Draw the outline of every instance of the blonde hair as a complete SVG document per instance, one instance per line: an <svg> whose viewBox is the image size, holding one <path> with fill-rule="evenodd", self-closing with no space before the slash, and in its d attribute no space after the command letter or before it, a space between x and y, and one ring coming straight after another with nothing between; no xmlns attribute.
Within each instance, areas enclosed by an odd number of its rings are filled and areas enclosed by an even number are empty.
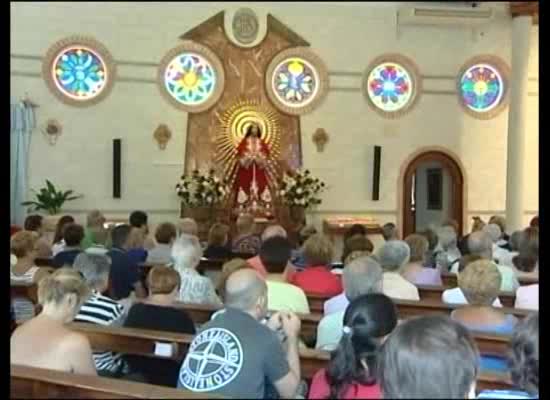
<svg viewBox="0 0 550 400"><path fill-rule="evenodd" d="M91 293L89 286L86 283L81 273L72 268L65 267L58 269L53 273L40 280L38 284L38 300L39 304L44 305L51 303L59 305L67 295L75 294L77 298L77 309L87 300Z"/></svg>
<svg viewBox="0 0 550 400"><path fill-rule="evenodd" d="M240 234L244 233L248 233L252 231L254 226L254 220L253 215L244 213L238 216L236 223L237 232Z"/></svg>
<svg viewBox="0 0 550 400"><path fill-rule="evenodd" d="M331 265L333 258L333 246L331 241L325 235L321 234L314 234L308 238L304 244L303 249L303 253L307 264L312 265Z"/></svg>
<svg viewBox="0 0 550 400"><path fill-rule="evenodd" d="M127 243L129 249L135 249L144 247L145 235L142 229L134 227L132 227L129 234Z"/></svg>
<svg viewBox="0 0 550 400"><path fill-rule="evenodd" d="M208 238L208 245L221 246L225 244L229 230L229 228L226 224L216 223L212 225L209 231Z"/></svg>
<svg viewBox="0 0 550 400"><path fill-rule="evenodd" d="M98 210L91 210L87 215L87 227L98 227L98 226L102 227L106 220L103 214Z"/></svg>
<svg viewBox="0 0 550 400"><path fill-rule="evenodd" d="M171 268L164 266L154 266L150 271L147 277L147 284L150 294L167 294L172 293L175 289L180 287L181 283L181 278L178 272Z"/></svg>
<svg viewBox="0 0 550 400"><path fill-rule="evenodd" d="M405 241L408 245L410 249L410 257L409 262L419 262L424 260L428 251L429 247L429 243L425 236L417 234L411 234L405 238Z"/></svg>
<svg viewBox="0 0 550 400"><path fill-rule="evenodd" d="M458 276L458 285L470 305L491 305L498 296L500 290L502 278L497 266L491 261L483 259L467 264L463 271Z"/></svg>
<svg viewBox="0 0 550 400"><path fill-rule="evenodd" d="M36 232L32 231L20 231L13 235L10 239L10 252L18 258L21 258L27 256L29 252L34 251L39 236Z"/></svg>

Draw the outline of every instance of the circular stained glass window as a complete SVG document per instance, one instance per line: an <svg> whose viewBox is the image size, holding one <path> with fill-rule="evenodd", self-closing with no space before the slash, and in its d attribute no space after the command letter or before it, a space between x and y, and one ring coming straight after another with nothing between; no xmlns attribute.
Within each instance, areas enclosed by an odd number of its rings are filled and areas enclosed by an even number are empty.
<svg viewBox="0 0 550 400"><path fill-rule="evenodd" d="M306 113L310 111L323 99L326 94L328 87L328 74L324 65L320 59L308 49L298 48L292 48L280 53L273 59L268 68L266 76L266 84L268 95L275 105L283 111L294 115L298 115Z"/></svg>
<svg viewBox="0 0 550 400"><path fill-rule="evenodd" d="M45 57L43 65L43 72L46 82L54 94L63 102L73 105L84 106L96 103L107 95L114 81L115 68L110 54L103 45L91 38L79 37L72 37L62 40L52 46Z"/></svg>
<svg viewBox="0 0 550 400"><path fill-rule="evenodd" d="M59 53L52 66L52 76L57 88L67 96L77 100L86 100L94 97L100 94L105 87L108 79L108 74L106 66L100 55L96 53L91 49L81 46L75 46L66 49Z"/></svg>
<svg viewBox="0 0 550 400"><path fill-rule="evenodd" d="M476 60L472 60L463 67L459 76L458 89L460 102L466 111L472 116L483 119L490 118L497 114L505 105L507 90L507 84L505 76L507 68L503 62L499 60L480 59Z"/></svg>
<svg viewBox="0 0 550 400"><path fill-rule="evenodd" d="M318 75L313 66L308 62L301 58L290 58L282 61L276 68L272 76L272 88L279 100L285 103L290 107L300 107L306 105L313 100L317 91L319 86L318 82L319 80Z"/></svg>
<svg viewBox="0 0 550 400"><path fill-rule="evenodd" d="M368 67L364 76L363 87L364 93L370 106L380 114L387 117L394 117L403 114L411 108L415 100L418 90L419 82L419 78L413 63L404 57L396 55L388 55L377 59Z"/></svg>
<svg viewBox="0 0 550 400"><path fill-rule="evenodd" d="M203 111L211 106L218 100L222 93L224 80L223 75L223 69L219 60L211 51L195 42L188 41L172 50L164 57L159 69L159 84L164 95L173 105L186 111L195 112Z"/></svg>

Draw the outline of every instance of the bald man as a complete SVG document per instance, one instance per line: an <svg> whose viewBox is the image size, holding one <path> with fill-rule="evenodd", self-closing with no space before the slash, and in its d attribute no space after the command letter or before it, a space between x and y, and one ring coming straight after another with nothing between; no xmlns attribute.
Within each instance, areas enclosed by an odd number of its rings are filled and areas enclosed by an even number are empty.
<svg viewBox="0 0 550 400"><path fill-rule="evenodd" d="M287 238L287 233L285 229L280 225L270 225L264 229L261 238L262 243L268 239L274 237L280 237ZM262 262L259 254L254 257L248 259L247 263L254 269L264 278L266 278L268 274L266 268Z"/></svg>
<svg viewBox="0 0 550 400"><path fill-rule="evenodd" d="M227 280L225 290L225 309L204 325L201 331L194 339L180 370L177 387L193 391L213 393L232 398L264 398L267 386L274 386L281 398L294 398L300 381L300 372L298 346L298 337L300 329L300 320L292 313L276 313L271 317L266 325L258 322L267 315L267 286L253 269L243 269L232 274ZM287 347L286 353L275 331L281 328L286 337Z"/></svg>

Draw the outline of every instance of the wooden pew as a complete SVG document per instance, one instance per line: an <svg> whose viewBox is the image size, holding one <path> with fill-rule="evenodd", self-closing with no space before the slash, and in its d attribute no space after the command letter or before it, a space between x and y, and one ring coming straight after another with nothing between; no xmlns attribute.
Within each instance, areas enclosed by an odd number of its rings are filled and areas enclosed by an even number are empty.
<svg viewBox="0 0 550 400"><path fill-rule="evenodd" d="M438 302L442 302L442 295L443 291L449 289L441 286L427 285L417 285L421 301ZM513 308L515 303L515 293L511 292L502 292L499 294L499 298L503 306L506 307Z"/></svg>
<svg viewBox="0 0 550 400"><path fill-rule="evenodd" d="M107 350L129 354L142 355L155 357L154 351L156 342L173 343L177 351L172 358L183 359L193 338L191 335L133 328L111 327L78 323L72 323L69 327L84 334L89 338L93 351L107 351ZM310 380L318 370L325 367L330 357L328 352L302 348L300 352L300 361L302 376L305 380ZM502 336L494 336L482 334L474 334L475 340L482 354L503 357L507 354L510 338ZM488 377L493 376L497 387L503 387L502 382L506 380L502 375L483 374Z"/></svg>
<svg viewBox="0 0 550 400"><path fill-rule="evenodd" d="M223 398L209 394L204 394L160 386L103 377L78 374L11 364L10 369L10 398L28 399L41 398L83 398L106 399L112 398L129 399L156 399L160 398L191 399Z"/></svg>
<svg viewBox="0 0 550 400"><path fill-rule="evenodd" d="M416 301L394 300L398 311L398 315L400 319L404 319L412 317L432 314L436 313L449 315L455 309L461 307L461 305L449 305L442 303L435 303ZM219 307L208 305L201 305L177 302L175 306L185 310L196 324L202 324L208 322L212 314L219 309ZM316 337L317 326L324 315L317 313L310 314L298 314L302 324L301 329L302 337L307 338ZM512 314L521 319L534 312L530 310L515 309L503 307L501 310L506 313Z"/></svg>
<svg viewBox="0 0 550 400"><path fill-rule="evenodd" d="M450 288L456 287L458 286L456 273L455 274L448 272L442 272L441 275L443 283L443 286ZM523 277L519 278L518 277L519 284L522 286L534 284L538 283L540 281L536 278L532 278Z"/></svg>
<svg viewBox="0 0 550 400"><path fill-rule="evenodd" d="M29 299L32 303L37 304L38 302L38 298L37 291L38 289L36 284L26 285L15 285L11 284L10 287L10 297L13 298L17 297L21 297Z"/></svg>
<svg viewBox="0 0 550 400"><path fill-rule="evenodd" d="M417 285L421 301L427 301L433 303L442 303L442 292L448 288L440 286L428 285ZM324 302L330 299L330 297L316 294L306 294L311 313L324 313ZM512 292L500 292L499 298L504 307L513 308L515 303L515 294Z"/></svg>

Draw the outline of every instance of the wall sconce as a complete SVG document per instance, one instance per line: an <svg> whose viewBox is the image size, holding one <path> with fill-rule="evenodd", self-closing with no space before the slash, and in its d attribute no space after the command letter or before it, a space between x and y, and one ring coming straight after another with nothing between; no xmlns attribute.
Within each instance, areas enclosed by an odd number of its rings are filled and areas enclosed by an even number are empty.
<svg viewBox="0 0 550 400"><path fill-rule="evenodd" d="M323 128L318 128L314 133L312 136L312 139L316 146L318 152L323 152L326 144L329 140L329 136Z"/></svg>
<svg viewBox="0 0 550 400"><path fill-rule="evenodd" d="M165 150L168 142L171 138L172 135L170 129L164 124L160 124L155 130L153 135L158 144L160 150Z"/></svg>
<svg viewBox="0 0 550 400"><path fill-rule="evenodd" d="M62 125L55 119L49 119L46 123L42 129L42 132L51 146L55 145L59 137L62 133Z"/></svg>

